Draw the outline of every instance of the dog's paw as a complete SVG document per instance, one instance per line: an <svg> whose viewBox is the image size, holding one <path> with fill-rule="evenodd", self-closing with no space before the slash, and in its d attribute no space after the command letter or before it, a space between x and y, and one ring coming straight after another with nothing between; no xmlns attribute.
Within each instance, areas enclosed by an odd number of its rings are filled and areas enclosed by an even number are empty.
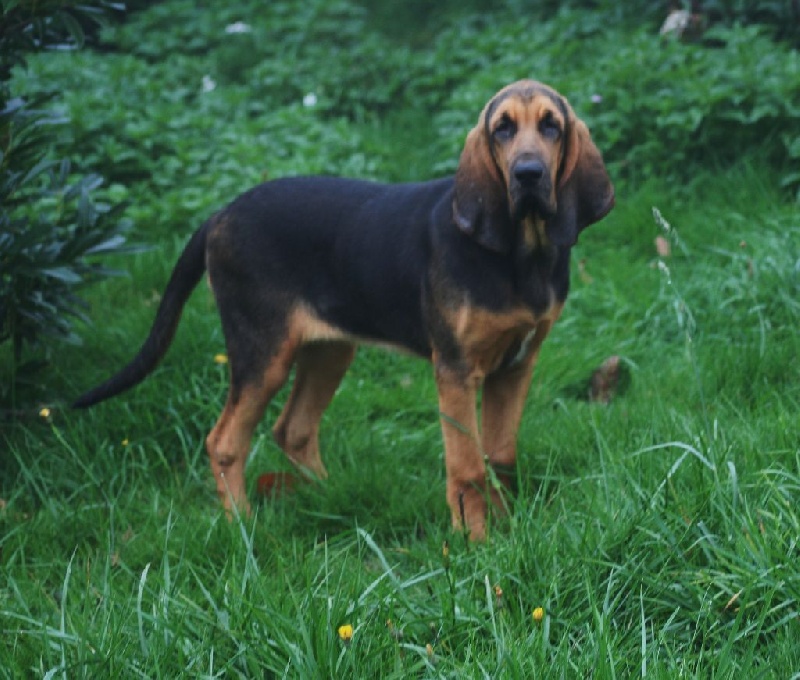
<svg viewBox="0 0 800 680"><path fill-rule="evenodd" d="M487 495L488 491L485 485L475 483L461 485L448 491L448 499L451 509L453 529L457 532L465 533L473 541L484 541L486 537Z"/></svg>

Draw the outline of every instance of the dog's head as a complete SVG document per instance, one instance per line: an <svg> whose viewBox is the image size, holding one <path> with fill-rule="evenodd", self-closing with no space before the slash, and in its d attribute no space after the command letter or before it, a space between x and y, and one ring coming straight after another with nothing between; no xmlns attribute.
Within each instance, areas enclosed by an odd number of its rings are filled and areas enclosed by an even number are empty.
<svg viewBox="0 0 800 680"><path fill-rule="evenodd" d="M550 87L534 81L524 80L509 85L496 94L485 107L477 124L468 135L456 175L453 209L456 225L486 248L505 254L513 248L519 227L526 219L543 222L546 240L556 245L569 246L574 245L581 230L603 218L614 206L614 192L599 151L593 143L586 125L576 117L567 101Z"/></svg>

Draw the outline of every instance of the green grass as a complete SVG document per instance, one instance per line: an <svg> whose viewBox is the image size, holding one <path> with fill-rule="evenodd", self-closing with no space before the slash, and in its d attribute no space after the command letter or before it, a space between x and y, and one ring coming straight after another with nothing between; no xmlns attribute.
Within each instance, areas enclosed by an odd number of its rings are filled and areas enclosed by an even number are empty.
<svg viewBox="0 0 800 680"><path fill-rule="evenodd" d="M149 327L155 302L186 236L238 182L257 181L258 124L234 113L227 134L249 161L237 173L232 160L206 160L184 180L148 195L145 184L130 185L141 236L159 247L124 261L131 275L91 290L93 327L84 329L84 346L60 348L44 390L28 393L53 411L46 420L33 408L0 432L0 677L601 677L798 677L800 670L800 454L798 419L800 412L800 256L796 207L778 187L778 175L765 157L751 153L729 168L713 161L689 182L653 175L641 182L619 182L617 207L608 219L585 233L575 251L572 291L563 316L542 350L520 433L520 493L485 545L470 545L450 530L435 390L429 366L406 357L363 348L324 419L321 444L330 479L258 505L254 518L227 522L218 507L203 442L225 400L226 370L212 360L225 346L207 286L198 286L164 366L138 389L82 414L58 407L130 358ZM279 158L287 173L352 155L344 169L393 179L426 177L450 161L449 141L426 136L421 152L408 141L430 112L410 107L361 120L315 118L307 132L329 142L319 158ZM612 353L622 357L631 379L607 408L582 399L590 372ZM268 433L286 393L273 402L256 437L247 475L252 487L261 472L289 468ZM673 254L659 263L653 239L668 237ZM34 66L34 73L58 72L61 58ZM336 632L343 623L355 628L349 645ZM461 136L477 117L477 110L464 113ZM652 217L655 206L671 226L668 232ZM82 69L106 57L85 54ZM530 615L540 605L547 614L539 624ZM102 78L97 91L122 86ZM211 179L197 189L204 167ZM264 122L275 137L281 126Z"/></svg>

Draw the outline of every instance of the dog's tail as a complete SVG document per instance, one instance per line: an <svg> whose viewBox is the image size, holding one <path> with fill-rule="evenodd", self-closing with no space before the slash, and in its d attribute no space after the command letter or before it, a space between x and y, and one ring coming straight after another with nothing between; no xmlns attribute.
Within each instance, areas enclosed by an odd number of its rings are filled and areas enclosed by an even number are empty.
<svg viewBox="0 0 800 680"><path fill-rule="evenodd" d="M154 370L170 346L179 322L182 310L191 293L201 279L206 268L205 257L207 234L209 223L207 222L193 235L178 260L165 290L149 334L137 354L129 364L103 383L82 395L73 402L72 408L86 408L116 395L140 383Z"/></svg>

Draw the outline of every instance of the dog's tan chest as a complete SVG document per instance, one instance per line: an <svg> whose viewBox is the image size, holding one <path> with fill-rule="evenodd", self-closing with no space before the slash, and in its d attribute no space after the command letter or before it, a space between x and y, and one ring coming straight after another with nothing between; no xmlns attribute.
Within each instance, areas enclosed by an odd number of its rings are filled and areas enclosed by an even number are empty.
<svg viewBox="0 0 800 680"><path fill-rule="evenodd" d="M463 353L463 358L471 374L480 380L502 368L510 368L524 360L540 343L537 338L538 330L543 327L549 329L561 313L562 305L553 301L544 313L537 315L529 308L519 307L500 312L464 304L452 316L452 328L455 338Z"/></svg>

